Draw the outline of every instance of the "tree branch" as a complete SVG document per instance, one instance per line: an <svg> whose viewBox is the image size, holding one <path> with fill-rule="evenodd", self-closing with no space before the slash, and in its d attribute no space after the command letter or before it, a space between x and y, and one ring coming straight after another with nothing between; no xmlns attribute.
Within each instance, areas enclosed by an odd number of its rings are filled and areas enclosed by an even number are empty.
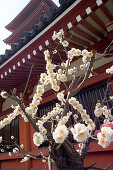
<svg viewBox="0 0 113 170"><path fill-rule="evenodd" d="M87 142L86 142L84 147L82 151L81 157L82 161L83 161L86 155L89 148L89 145L91 141L91 138L88 138Z"/></svg>
<svg viewBox="0 0 113 170"><path fill-rule="evenodd" d="M91 71L91 69L93 65L93 63L95 59L95 51L93 51L93 56L91 58L90 64L88 69L85 75L83 81L79 84L79 86L75 89L69 92L69 94L68 94L68 100L70 98L79 92L81 89L84 86L89 76ZM73 84L71 85L73 87ZM73 82L74 83L74 82Z"/></svg>
<svg viewBox="0 0 113 170"><path fill-rule="evenodd" d="M39 130L31 116L26 113L24 104L22 102L17 96L12 96L10 95L6 92L4 95L10 98L18 103L25 115L33 127L38 133L39 131Z"/></svg>
<svg viewBox="0 0 113 170"><path fill-rule="evenodd" d="M97 163L95 162L89 166L84 168L84 170L92 169L103 170L108 170L108 167L109 169L112 165L113 167L113 163L104 168L96 167L93 166Z"/></svg>
<svg viewBox="0 0 113 170"><path fill-rule="evenodd" d="M25 153L25 156L27 154L31 156L36 159L41 158L46 158L41 151L38 155L31 154L33 153L28 152L22 148L17 144L14 145L20 150L23 150L21 151Z"/></svg>

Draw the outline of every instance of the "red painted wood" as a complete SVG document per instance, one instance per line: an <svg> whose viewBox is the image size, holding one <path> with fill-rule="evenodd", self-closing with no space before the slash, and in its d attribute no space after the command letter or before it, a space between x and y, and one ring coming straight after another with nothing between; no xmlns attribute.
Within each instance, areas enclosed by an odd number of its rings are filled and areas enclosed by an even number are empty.
<svg viewBox="0 0 113 170"><path fill-rule="evenodd" d="M110 22L113 21L113 16L111 14L107 9L103 3L100 7L100 8L102 11L110 21Z"/></svg>
<svg viewBox="0 0 113 170"><path fill-rule="evenodd" d="M73 27L69 30L72 30L74 32L87 39L90 40L90 41L95 43L96 41L96 39L87 33L81 30L77 27L73 25Z"/></svg>
<svg viewBox="0 0 113 170"><path fill-rule="evenodd" d="M74 36L75 35L71 36L70 33L66 32L65 31L65 36L67 40L68 38L70 42L70 39L72 41L83 46L88 46L91 45L87 42L79 38Z"/></svg>
<svg viewBox="0 0 113 170"><path fill-rule="evenodd" d="M104 29L105 27L105 25L98 17L94 12L92 12L88 15L92 18L93 21L97 23L100 27Z"/></svg>
<svg viewBox="0 0 113 170"><path fill-rule="evenodd" d="M90 31L95 35L101 38L101 39L104 38L104 35L96 29L90 24L85 20L81 20L79 23Z"/></svg>

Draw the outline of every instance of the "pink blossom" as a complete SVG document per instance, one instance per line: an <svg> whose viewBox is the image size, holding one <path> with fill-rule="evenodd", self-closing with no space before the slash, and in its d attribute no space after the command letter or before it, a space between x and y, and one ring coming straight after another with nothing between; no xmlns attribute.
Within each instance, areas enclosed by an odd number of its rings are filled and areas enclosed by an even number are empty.
<svg viewBox="0 0 113 170"><path fill-rule="evenodd" d="M102 123L101 128L104 127L109 127L113 128L113 122L108 122L110 123L103 124Z"/></svg>

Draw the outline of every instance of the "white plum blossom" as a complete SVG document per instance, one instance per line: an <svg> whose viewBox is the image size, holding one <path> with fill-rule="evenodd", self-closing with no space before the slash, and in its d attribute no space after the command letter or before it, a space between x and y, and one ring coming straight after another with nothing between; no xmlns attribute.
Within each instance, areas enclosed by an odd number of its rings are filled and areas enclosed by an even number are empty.
<svg viewBox="0 0 113 170"><path fill-rule="evenodd" d="M19 151L20 150L16 147L13 149L13 153L18 153Z"/></svg>
<svg viewBox="0 0 113 170"><path fill-rule="evenodd" d="M0 129L1 129L6 126L6 125L11 123L12 120L16 118L16 116L20 115L18 114L22 115L23 113L20 107L19 106L15 106L14 110L15 109L13 112L14 113L9 114L7 117L0 121Z"/></svg>
<svg viewBox="0 0 113 170"><path fill-rule="evenodd" d="M44 92L44 88L43 85L38 85L36 91L39 95L40 94L41 97Z"/></svg>
<svg viewBox="0 0 113 170"><path fill-rule="evenodd" d="M35 132L33 136L33 141L36 146L40 146L44 141L44 138L42 134L37 132Z"/></svg>
<svg viewBox="0 0 113 170"><path fill-rule="evenodd" d="M63 41L62 42L63 47L67 47L69 44L70 43L65 40Z"/></svg>
<svg viewBox="0 0 113 170"><path fill-rule="evenodd" d="M68 122L69 118L69 116L64 116L62 119L63 123L66 124Z"/></svg>
<svg viewBox="0 0 113 170"><path fill-rule="evenodd" d="M27 156L25 156L21 161L21 162L25 162L29 160L30 158Z"/></svg>
<svg viewBox="0 0 113 170"><path fill-rule="evenodd" d="M67 54L68 58L68 60L69 58L71 62L73 58L73 52L72 51L68 51L68 56Z"/></svg>
<svg viewBox="0 0 113 170"><path fill-rule="evenodd" d="M103 111L102 107L101 107L100 103L97 103L95 109L94 113L96 117L100 117L102 115Z"/></svg>
<svg viewBox="0 0 113 170"><path fill-rule="evenodd" d="M95 116L99 117L103 114L104 115L106 119L110 119L111 117L111 110L109 109L108 111L107 106L103 106L103 108L100 103L97 103L95 109L94 113L95 115Z"/></svg>
<svg viewBox="0 0 113 170"><path fill-rule="evenodd" d="M56 38L58 38L62 43L63 36L62 32L59 31L59 32L55 34ZM55 32L54 31L54 33L55 33Z"/></svg>
<svg viewBox="0 0 113 170"><path fill-rule="evenodd" d="M45 59L47 62L50 58L49 50L45 50L47 51L44 51Z"/></svg>
<svg viewBox="0 0 113 170"><path fill-rule="evenodd" d="M57 97L59 101L63 101L64 99L64 93L63 92L59 92L57 95Z"/></svg>
<svg viewBox="0 0 113 170"><path fill-rule="evenodd" d="M75 67L68 69L68 74L72 74L77 71L77 68Z"/></svg>
<svg viewBox="0 0 113 170"><path fill-rule="evenodd" d="M113 66L109 67L111 68L106 69L106 73L111 74L113 74Z"/></svg>
<svg viewBox="0 0 113 170"><path fill-rule="evenodd" d="M84 70L85 69L85 65L83 64L81 64L80 67L81 70Z"/></svg>
<svg viewBox="0 0 113 170"><path fill-rule="evenodd" d="M82 59L82 61L84 64L87 63L87 56L83 56Z"/></svg>
<svg viewBox="0 0 113 170"><path fill-rule="evenodd" d="M87 57L88 56L88 52L85 48L83 51L82 49L82 55Z"/></svg>
<svg viewBox="0 0 113 170"><path fill-rule="evenodd" d="M80 56L81 54L81 50L77 49L76 50L76 56Z"/></svg>
<svg viewBox="0 0 113 170"><path fill-rule="evenodd" d="M78 142L85 142L89 136L89 131L87 127L83 124L79 123L75 124L74 128L71 128L71 131L73 135L73 138Z"/></svg>
<svg viewBox="0 0 113 170"><path fill-rule="evenodd" d="M61 77L60 81L62 82L66 82L67 80L67 78L65 74L62 74Z"/></svg>
<svg viewBox="0 0 113 170"><path fill-rule="evenodd" d="M58 125L54 132L53 133L53 139L54 139L56 143L63 143L66 138L68 135L69 131L65 125Z"/></svg>
<svg viewBox="0 0 113 170"><path fill-rule="evenodd" d="M90 59L93 55L93 53L92 52L88 52L88 57L90 57Z"/></svg>
<svg viewBox="0 0 113 170"><path fill-rule="evenodd" d="M73 74L74 70L71 68L72 69L68 69L68 74Z"/></svg>
<svg viewBox="0 0 113 170"><path fill-rule="evenodd" d="M40 125L39 128L40 133L43 135L44 135L48 132L47 131L43 126L44 125Z"/></svg>

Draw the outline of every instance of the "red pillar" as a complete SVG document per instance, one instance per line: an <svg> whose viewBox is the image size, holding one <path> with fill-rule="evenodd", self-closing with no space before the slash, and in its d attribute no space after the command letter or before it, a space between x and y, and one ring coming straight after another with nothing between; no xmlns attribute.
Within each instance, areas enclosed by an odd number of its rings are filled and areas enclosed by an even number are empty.
<svg viewBox="0 0 113 170"><path fill-rule="evenodd" d="M22 117L20 115L19 118L19 132L20 142L19 140L20 144L24 144L24 149L29 152L31 151L30 135L30 123L25 123ZM25 162L25 170L31 170L31 158L29 161Z"/></svg>
<svg viewBox="0 0 113 170"><path fill-rule="evenodd" d="M24 146L25 144L24 149L27 150L29 153L31 150L30 137L30 123L24 123ZM26 170L31 170L31 158L30 160L26 162Z"/></svg>

